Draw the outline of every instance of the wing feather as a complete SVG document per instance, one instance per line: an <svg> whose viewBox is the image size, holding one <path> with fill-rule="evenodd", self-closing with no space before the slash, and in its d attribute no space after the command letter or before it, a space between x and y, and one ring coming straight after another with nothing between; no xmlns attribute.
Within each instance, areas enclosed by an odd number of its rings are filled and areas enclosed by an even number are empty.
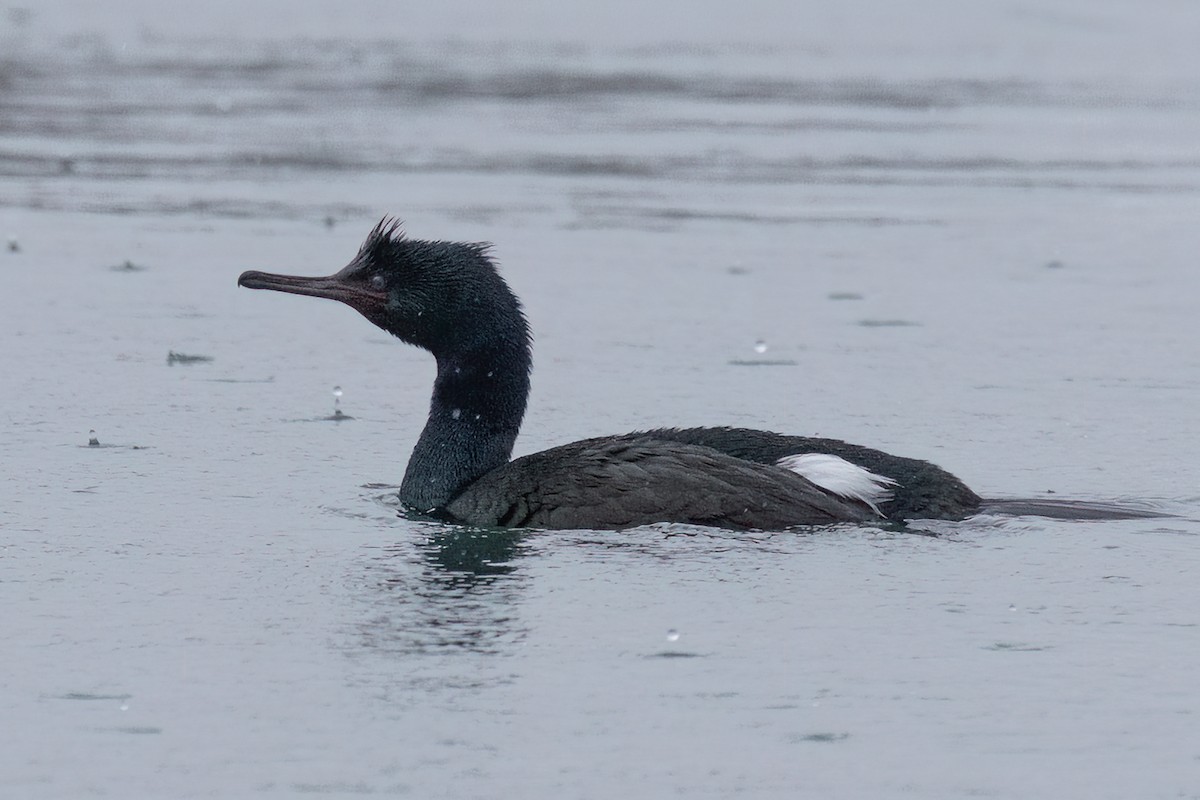
<svg viewBox="0 0 1200 800"><path fill-rule="evenodd" d="M873 519L874 515L865 506L836 497L793 472L775 466L752 462L703 446L648 437L619 437L578 442L517 459L476 480L446 507L450 514L466 523L484 526L590 529L617 529L658 522L692 523L738 529L771 529Z"/></svg>

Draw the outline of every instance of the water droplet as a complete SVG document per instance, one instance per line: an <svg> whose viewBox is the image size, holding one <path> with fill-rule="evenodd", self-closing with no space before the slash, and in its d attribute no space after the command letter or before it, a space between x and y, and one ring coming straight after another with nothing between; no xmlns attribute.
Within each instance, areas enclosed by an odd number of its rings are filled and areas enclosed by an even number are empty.
<svg viewBox="0 0 1200 800"><path fill-rule="evenodd" d="M1007 609L1010 611L1016 611L1016 607L1015 604L1010 604L1009 608Z"/></svg>
<svg viewBox="0 0 1200 800"><path fill-rule="evenodd" d="M667 641L672 642L678 641L680 637L680 633L675 629L669 629L666 634Z"/></svg>
<svg viewBox="0 0 1200 800"><path fill-rule="evenodd" d="M89 437L88 446L93 447L98 447L100 444L97 435L96 431L93 429L89 431Z"/></svg>
<svg viewBox="0 0 1200 800"><path fill-rule="evenodd" d="M768 347L767 343L761 339L756 341L754 348L755 352L759 354L763 354L767 351Z"/></svg>
<svg viewBox="0 0 1200 800"><path fill-rule="evenodd" d="M494 371L488 371L487 373L487 377L489 378L493 377L494 373Z"/></svg>
<svg viewBox="0 0 1200 800"><path fill-rule="evenodd" d="M351 418L344 414L340 407L340 400L343 395L342 387L334 385L332 392L334 399L334 410L331 418L338 420Z"/></svg>
<svg viewBox="0 0 1200 800"><path fill-rule="evenodd" d="M452 410L451 414L452 418L456 420L460 419L462 413L461 409L456 408Z"/></svg>
<svg viewBox="0 0 1200 800"><path fill-rule="evenodd" d="M128 703L123 702L119 707L120 711L124 712L129 710L129 706Z"/></svg>

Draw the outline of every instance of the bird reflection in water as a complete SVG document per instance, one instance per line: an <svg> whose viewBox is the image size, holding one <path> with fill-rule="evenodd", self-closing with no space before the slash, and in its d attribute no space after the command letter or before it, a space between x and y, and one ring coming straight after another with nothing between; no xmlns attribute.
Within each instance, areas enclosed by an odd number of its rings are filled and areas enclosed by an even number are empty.
<svg viewBox="0 0 1200 800"><path fill-rule="evenodd" d="M384 572L382 579L368 582L381 591L371 599L377 611L361 629L367 648L406 653L441 653L458 650L487 654L500 654L525 637L526 629L516 612L527 581L515 562L523 553L522 541L529 532L430 524L428 537L418 542L408 541L387 546L371 565L371 570Z"/></svg>

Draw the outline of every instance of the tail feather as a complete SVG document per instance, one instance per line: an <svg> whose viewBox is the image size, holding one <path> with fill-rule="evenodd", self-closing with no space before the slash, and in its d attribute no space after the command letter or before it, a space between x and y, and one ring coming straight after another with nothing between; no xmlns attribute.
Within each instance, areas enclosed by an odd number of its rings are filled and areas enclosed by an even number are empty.
<svg viewBox="0 0 1200 800"><path fill-rule="evenodd" d="M982 499L978 513L1014 516L1039 516L1053 519L1087 521L1163 518L1172 515L1156 510L1104 502L1049 499L1034 499L1013 498L1009 499Z"/></svg>

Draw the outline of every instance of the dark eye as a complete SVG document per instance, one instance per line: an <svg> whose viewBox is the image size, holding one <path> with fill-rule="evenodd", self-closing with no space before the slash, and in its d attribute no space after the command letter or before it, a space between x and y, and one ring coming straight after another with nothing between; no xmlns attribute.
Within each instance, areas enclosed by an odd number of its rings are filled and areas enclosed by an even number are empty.
<svg viewBox="0 0 1200 800"><path fill-rule="evenodd" d="M386 280L382 274L375 274L370 279L370 285L377 290L383 290L386 286Z"/></svg>

